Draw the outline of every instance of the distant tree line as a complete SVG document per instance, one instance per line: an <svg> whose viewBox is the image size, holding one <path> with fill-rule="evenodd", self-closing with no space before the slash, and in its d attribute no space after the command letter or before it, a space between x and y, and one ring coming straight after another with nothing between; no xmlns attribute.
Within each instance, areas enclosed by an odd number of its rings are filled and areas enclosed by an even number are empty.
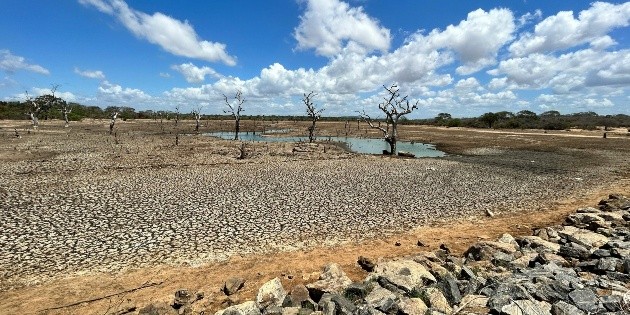
<svg viewBox="0 0 630 315"><path fill-rule="evenodd" d="M630 127L630 115L621 114L613 115L599 115L594 112L581 112L570 114L562 114L557 111L549 111L538 114L528 110L523 110L515 113L506 111L484 113L478 117L464 118L454 118L450 113L440 113L435 118L427 119L409 119L401 116L399 124L425 124L438 126L509 129L531 129L562 130L575 127L589 130L593 130L599 127L609 128L614 127ZM67 114L69 121L77 121L85 118L100 119L111 119L112 113L119 112L118 120L137 119L172 120L178 119L193 120L201 119L206 120L219 120L232 119L231 115L210 114L200 115L194 109L189 113L178 113L174 111L162 110L158 111L148 110L137 111L130 107L116 107L112 106L104 108L96 106L87 106L70 102L66 104L73 110ZM29 120L28 114L30 110L28 102L13 102L0 101L0 119L11 120ZM241 119L245 120L290 121L312 121L312 117L307 116L269 115L242 115ZM56 108L44 108L38 118L42 120L55 119L64 120L63 111ZM362 118L355 116L323 117L319 118L324 121L355 121ZM376 118L372 120L376 122L383 120Z"/></svg>
<svg viewBox="0 0 630 315"><path fill-rule="evenodd" d="M606 129L614 127L630 127L630 116L625 114L609 115L599 115L593 111L568 114L562 114L556 110L548 111L538 114L528 110L523 110L516 113L505 111L485 113L479 117L469 118L454 118L448 113L439 113L434 119L426 119L406 121L408 123L426 124L439 126L454 127L488 128L505 129L533 129L556 130L563 130L571 128L577 128L589 130L594 130L601 126Z"/></svg>

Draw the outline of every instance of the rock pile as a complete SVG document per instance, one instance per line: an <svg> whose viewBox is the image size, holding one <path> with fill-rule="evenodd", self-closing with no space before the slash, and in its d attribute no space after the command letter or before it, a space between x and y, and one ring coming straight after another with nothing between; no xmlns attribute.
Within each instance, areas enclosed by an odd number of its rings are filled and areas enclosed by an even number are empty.
<svg viewBox="0 0 630 315"><path fill-rule="evenodd" d="M277 277L261 287L255 301L247 302L218 311L215 315L304 314L501 314L509 315L622 314L630 310L630 199L620 195L610 195L608 199L602 200L597 208L582 208L567 217L564 225L535 229L532 236L513 237L507 233L495 241L482 241L471 246L462 257L451 255L447 247L415 256L376 262L361 256L359 264L370 271L364 282L353 283L336 263L326 265L317 282L295 287L288 293ZM139 314L157 314L141 310Z"/></svg>

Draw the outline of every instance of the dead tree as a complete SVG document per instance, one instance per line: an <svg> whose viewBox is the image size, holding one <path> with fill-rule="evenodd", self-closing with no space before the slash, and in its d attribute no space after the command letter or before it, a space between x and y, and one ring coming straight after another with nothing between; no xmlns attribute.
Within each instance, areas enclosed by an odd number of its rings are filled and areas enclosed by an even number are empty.
<svg viewBox="0 0 630 315"><path fill-rule="evenodd" d="M42 110L40 104L36 102L29 96L27 90L26 92L26 102L28 110L29 111L25 114L30 117L32 123L33 129L37 130L39 126L39 122L38 118L39 114Z"/></svg>
<svg viewBox="0 0 630 315"><path fill-rule="evenodd" d="M238 90L235 96L235 101L233 105L228 101L228 97L223 93L225 104L229 109L224 110L224 113L229 114L234 118L235 122L235 135L234 140L238 140L238 134L240 130L240 125L241 113L243 110L242 106L245 100L242 96L242 91Z"/></svg>
<svg viewBox="0 0 630 315"><path fill-rule="evenodd" d="M116 120L118 115L119 115L119 112L120 111L116 110L110 114L111 122L110 120L109 130L110 136L111 134L112 136L115 125Z"/></svg>
<svg viewBox="0 0 630 315"><path fill-rule="evenodd" d="M47 112L52 108L59 105L68 106L66 102L62 99L54 95L58 85L54 85L51 89L51 94L45 94L37 97L33 99L26 93L28 113L26 113L30 118L32 122L34 129L38 129L39 125L39 115L43 113ZM66 120L67 123L67 117Z"/></svg>
<svg viewBox="0 0 630 315"><path fill-rule="evenodd" d="M68 114L70 114L72 112L72 108L70 104L69 104L65 101L62 100L59 104L60 107L59 110L63 115L64 119L64 128L65 128L69 127L69 123Z"/></svg>
<svg viewBox="0 0 630 315"><path fill-rule="evenodd" d="M309 143L312 143L315 139L314 133L316 126L316 122L321 118L321 114L325 109L321 109L317 110L312 99L318 94L314 94L314 92L310 92L308 95L304 93L304 97L302 100L305 105L306 105L307 109L307 115L311 120L312 124L308 127L309 137Z"/></svg>
<svg viewBox="0 0 630 315"><path fill-rule="evenodd" d="M195 132L199 132L200 123L202 106L200 105L198 106L192 110L192 114L194 117L196 123L195 128Z"/></svg>
<svg viewBox="0 0 630 315"><path fill-rule="evenodd" d="M410 113L414 110L417 109L418 101L412 105L408 99L408 95L401 97L399 90L396 84L392 84L389 88L382 86L388 91L388 96L384 98L384 102L379 104L379 108L386 116L385 122L387 127L380 127L380 121L378 126L374 125L371 117L364 111L360 113L360 117L366 122L368 123L371 128L378 129L383 133L384 139L389 145L390 147L389 155L396 155L396 144L398 139L397 126L401 117Z"/></svg>
<svg viewBox="0 0 630 315"><path fill-rule="evenodd" d="M245 143L241 143L239 147L238 146L239 154L237 158L238 159L245 159L247 155Z"/></svg>
<svg viewBox="0 0 630 315"><path fill-rule="evenodd" d="M175 108L175 123L176 127L178 125L180 110L180 105L176 105Z"/></svg>

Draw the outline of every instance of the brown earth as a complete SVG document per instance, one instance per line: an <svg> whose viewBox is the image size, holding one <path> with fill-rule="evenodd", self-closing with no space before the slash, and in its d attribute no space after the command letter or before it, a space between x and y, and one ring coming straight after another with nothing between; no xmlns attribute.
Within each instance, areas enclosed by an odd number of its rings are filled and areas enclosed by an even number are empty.
<svg viewBox="0 0 630 315"><path fill-rule="evenodd" d="M381 239L362 240L337 246L262 255L233 257L227 261L194 267L184 266L177 267L167 266L124 271L116 274L91 274L66 278L0 293L0 314L114 314L124 306L133 305L140 307L156 301L172 302L173 293L180 288L204 292L206 297L194 305L197 311L205 310L207 314L227 305L228 300L219 290L223 282L231 276L239 276L247 280L244 289L232 298L232 302L251 300L262 283L279 276L287 288L314 280L322 266L330 262L338 262L353 280L360 280L366 275L355 262L359 255L375 258L387 258L413 254L422 251L435 249L441 244L447 244L453 251L460 253L473 243L481 239L493 239L505 232L514 235L530 234L533 228L560 224L565 216L579 207L594 205L609 193L630 194L630 180L627 156L630 150L630 138L625 130L617 130L608 134L608 139L602 139L603 131L565 131L545 133L541 131L498 131L418 126L403 126L401 132L402 138L436 144L438 148L452 154L466 155L475 150L489 148L509 150L555 151L564 149L613 152L623 158L615 161L619 165L618 175L614 181L597 183L562 200L549 201L547 207L513 214L502 214L492 218L480 217L420 227L408 232ZM162 140L157 144L152 140L155 151L160 146L172 148L173 133L179 132L171 126L162 132L163 125L156 122L119 122L118 132L137 131L136 137L148 137ZM330 135L359 134L377 136L372 130L351 131L343 122L320 122L321 133ZM19 152L0 152L0 161L38 160L55 153L35 149L29 156ZM107 121L76 123L74 129L86 133L107 134ZM3 142L12 137L14 127L26 137L27 122L5 122L0 122ZM266 129L305 128L306 123L280 122ZM48 122L43 122L39 133L62 134L66 131L61 128L48 128ZM226 121L224 126L212 123L203 130L222 129L232 125ZM154 285L128 293L118 294L154 282ZM192 122L184 122L181 131L190 130ZM224 149L231 154L236 154L234 147ZM356 121L347 124L356 129ZM428 247L418 247L418 240Z"/></svg>

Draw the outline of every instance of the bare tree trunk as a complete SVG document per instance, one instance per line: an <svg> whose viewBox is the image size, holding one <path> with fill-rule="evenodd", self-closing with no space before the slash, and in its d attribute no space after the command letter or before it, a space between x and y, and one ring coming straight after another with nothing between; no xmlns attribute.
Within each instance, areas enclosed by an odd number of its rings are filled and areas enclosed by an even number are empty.
<svg viewBox="0 0 630 315"><path fill-rule="evenodd" d="M196 117L196 121L195 132L199 132L200 122L200 121L199 117Z"/></svg>
<svg viewBox="0 0 630 315"><path fill-rule="evenodd" d="M39 122L38 118L33 112L29 113L30 117L32 121L33 128L37 130L39 126Z"/></svg>
<svg viewBox="0 0 630 315"><path fill-rule="evenodd" d="M109 131L110 135L112 134L115 126L115 122L119 113L117 112L116 112L111 115L111 119L109 127Z"/></svg>
<svg viewBox="0 0 630 315"><path fill-rule="evenodd" d="M239 150L239 157L238 155L237 159L245 159L246 157L246 153L245 144L243 143L242 142L238 148Z"/></svg>
<svg viewBox="0 0 630 315"><path fill-rule="evenodd" d="M64 128L67 128L69 125L68 112L66 111L63 112L64 117L65 125L64 123Z"/></svg>
<svg viewBox="0 0 630 315"><path fill-rule="evenodd" d="M235 119L235 135L234 140L238 140L238 136L240 129L240 118L236 118L238 119Z"/></svg>

